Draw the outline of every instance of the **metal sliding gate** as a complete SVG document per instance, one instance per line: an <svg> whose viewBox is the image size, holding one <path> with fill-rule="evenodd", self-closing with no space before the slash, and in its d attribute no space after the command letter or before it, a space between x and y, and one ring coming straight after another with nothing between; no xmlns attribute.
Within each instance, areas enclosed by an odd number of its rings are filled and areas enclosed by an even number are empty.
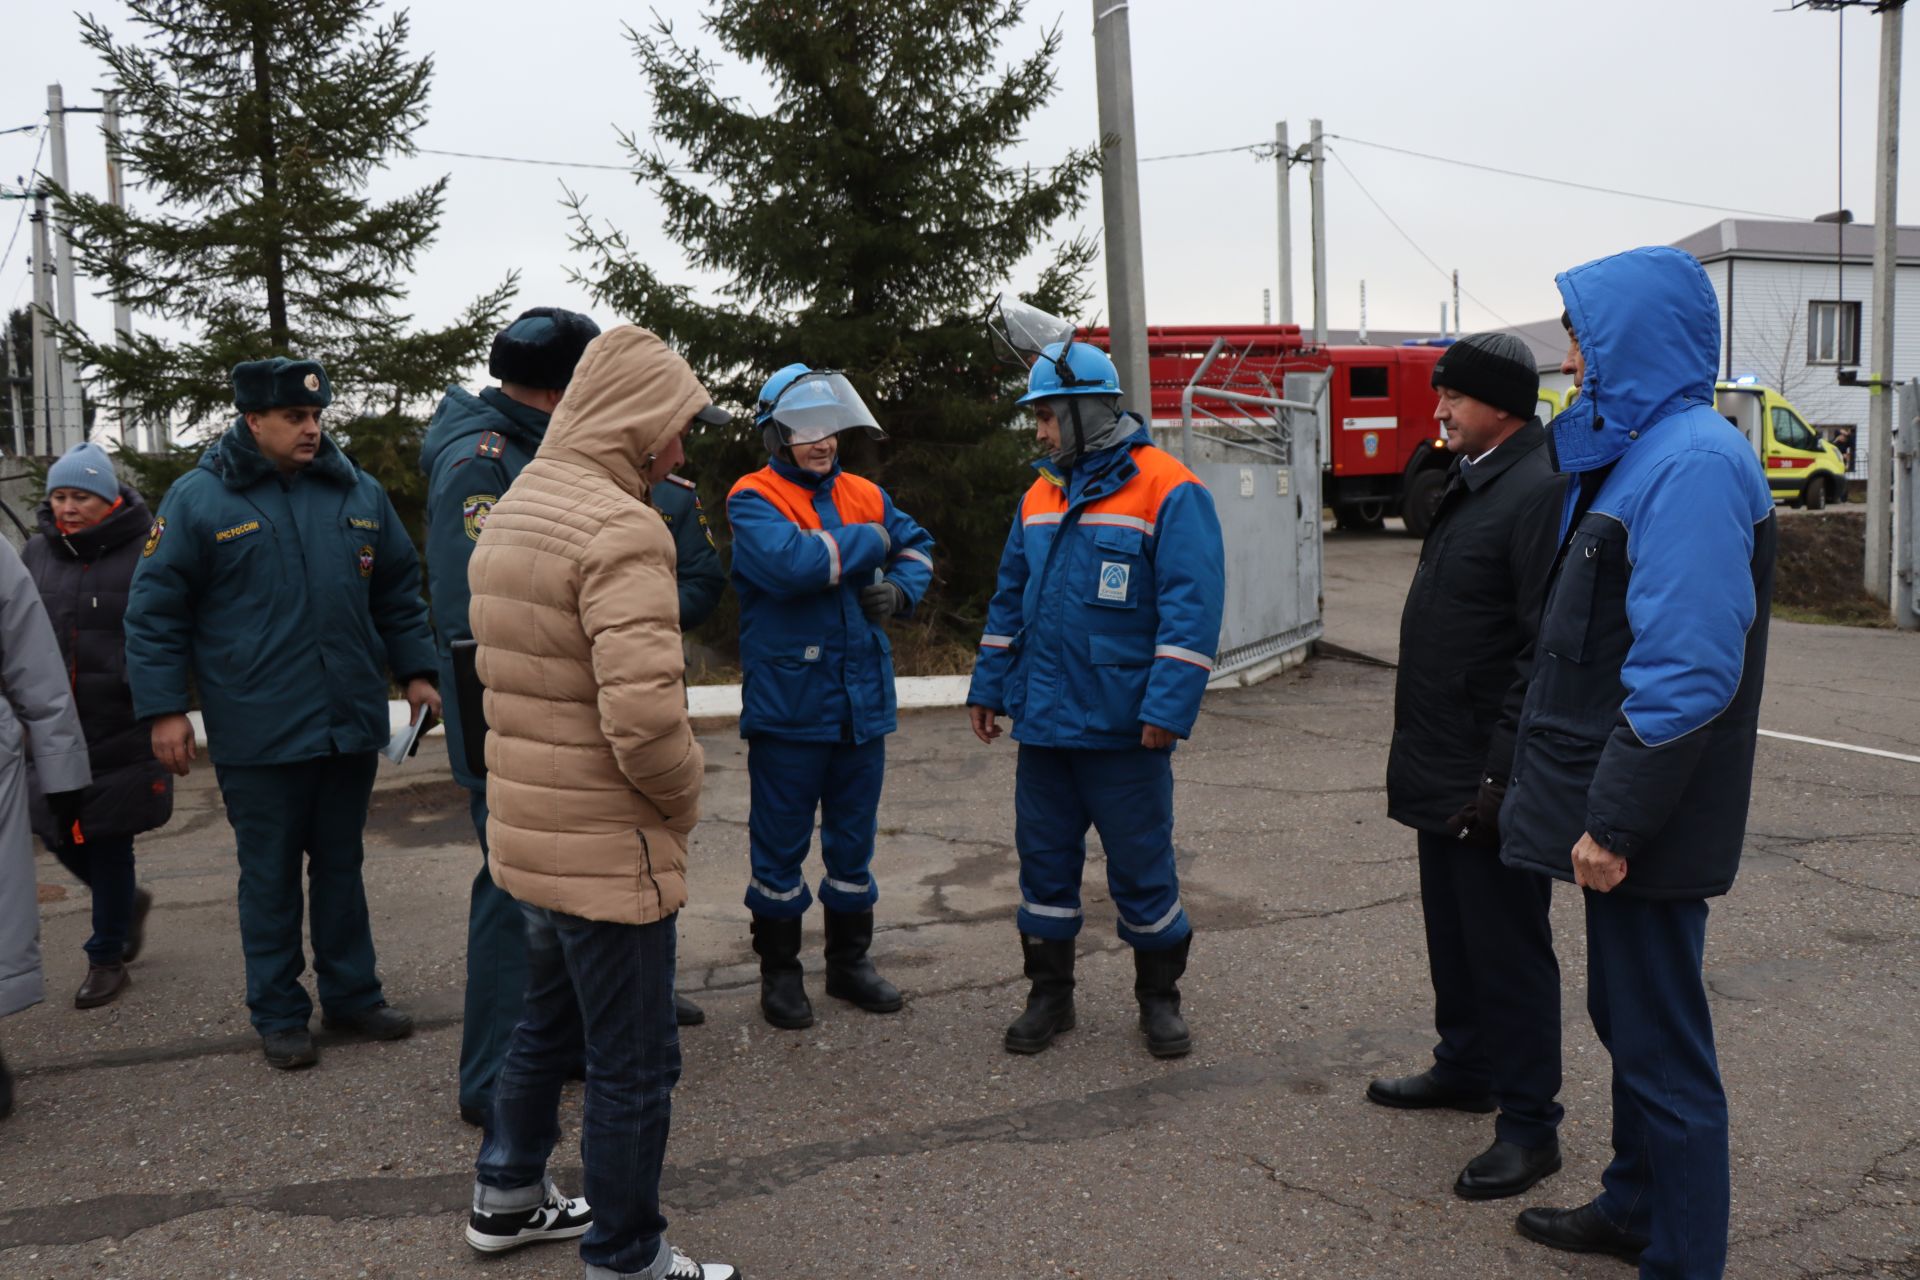
<svg viewBox="0 0 1920 1280"><path fill-rule="evenodd" d="M1322 560L1320 420L1328 411L1328 375L1323 372L1290 372L1277 390L1262 379L1258 392L1201 384L1225 344L1218 341L1183 390L1179 453L1212 492L1222 528L1226 554L1225 609L1213 684L1252 684L1299 662L1322 632Z"/></svg>

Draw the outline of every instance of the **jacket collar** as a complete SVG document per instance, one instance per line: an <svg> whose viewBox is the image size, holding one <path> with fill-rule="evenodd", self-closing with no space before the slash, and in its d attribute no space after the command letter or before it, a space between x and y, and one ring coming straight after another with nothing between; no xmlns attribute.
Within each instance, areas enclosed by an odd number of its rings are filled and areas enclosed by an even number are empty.
<svg viewBox="0 0 1920 1280"><path fill-rule="evenodd" d="M552 415L516 401L496 386L487 386L476 397L507 421L508 426L503 434L515 439L530 451L536 451L547 430Z"/></svg>
<svg viewBox="0 0 1920 1280"><path fill-rule="evenodd" d="M1152 443L1151 435L1142 423L1134 432L1116 443L1079 459L1069 470L1063 472L1048 456L1038 459L1031 465L1044 477L1067 493L1072 504L1096 501L1117 491L1139 474L1139 469L1132 457L1132 448Z"/></svg>
<svg viewBox="0 0 1920 1280"><path fill-rule="evenodd" d="M797 466L774 454L770 459L770 468L780 477L807 489L829 493L843 469L838 456L828 474L821 475Z"/></svg>
<svg viewBox="0 0 1920 1280"><path fill-rule="evenodd" d="M242 491L265 479L279 476L278 468L260 452L243 415L237 415L233 425L202 454L197 465L217 475L229 490ZM357 468L331 436L323 432L315 460L295 476L303 474L344 487L350 487L356 482Z"/></svg>
<svg viewBox="0 0 1920 1280"><path fill-rule="evenodd" d="M1469 490L1476 492L1526 456L1547 443L1547 433L1535 417L1478 462L1465 465L1456 464L1464 483Z"/></svg>

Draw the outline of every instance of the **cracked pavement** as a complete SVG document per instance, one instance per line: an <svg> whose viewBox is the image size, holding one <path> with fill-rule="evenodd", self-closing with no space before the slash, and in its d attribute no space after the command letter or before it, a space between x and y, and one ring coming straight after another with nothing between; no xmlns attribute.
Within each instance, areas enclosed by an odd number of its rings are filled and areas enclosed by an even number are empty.
<svg viewBox="0 0 1920 1280"><path fill-rule="evenodd" d="M1020 1006L1009 743L979 746L956 711L903 716L880 818L878 961L911 998L899 1016L865 1016L820 991L818 915L808 921L814 1029L779 1033L759 1021L744 907L745 748L726 727L710 731L707 818L695 835L679 984L707 1007L708 1024L687 1030L664 1193L675 1244L738 1264L753 1279L849 1275L1155 1277L1626 1276L1618 1262L1551 1254L1512 1233L1519 1207L1586 1200L1607 1157L1606 1061L1585 1019L1582 933L1575 893L1556 891L1555 924L1565 981L1566 1169L1520 1200L1469 1205L1448 1193L1457 1169L1491 1140L1489 1117L1389 1112L1362 1100L1369 1076L1420 1069L1432 1040L1411 836L1382 813L1393 672L1362 661L1321 658L1256 688L1211 694L1194 741L1176 756L1183 894L1199 931L1185 991L1197 1049L1179 1062L1149 1059L1134 1023L1130 959L1116 941L1096 840L1090 862L1077 1029L1033 1059L1006 1055L998 1037ZM477 1137L454 1114L466 895L477 860L463 802L433 744L401 771L384 767L369 833L367 878L388 994L421 1024L410 1041L369 1045L321 1035L322 1064L292 1076L265 1068L241 1004L231 838L207 769L188 780L172 826L141 844L141 875L158 900L130 993L105 1010L74 1011L88 901L49 857L40 862L50 1001L0 1025L0 1044L19 1076L19 1111L0 1127L0 1275L11 1277L575 1277L580 1264L566 1244L480 1260L459 1239ZM1733 1277L1920 1277L1920 1019L1913 1014L1920 977L1920 766L1763 738L1744 873L1709 925L1709 979L1734 1118ZM1920 636L1774 623L1766 727L1901 751L1920 739ZM1391 659L1416 544L1391 534L1328 541L1328 640L1353 653ZM578 1087L569 1090L555 1167L564 1187L578 1166Z"/></svg>

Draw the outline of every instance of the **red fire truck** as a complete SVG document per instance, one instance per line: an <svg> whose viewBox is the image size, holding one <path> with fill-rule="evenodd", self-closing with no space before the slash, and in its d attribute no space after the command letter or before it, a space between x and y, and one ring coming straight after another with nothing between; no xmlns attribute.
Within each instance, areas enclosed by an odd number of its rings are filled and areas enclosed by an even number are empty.
<svg viewBox="0 0 1920 1280"><path fill-rule="evenodd" d="M1223 345L1199 385L1271 396L1281 395L1287 371L1329 372L1330 398L1321 449L1324 499L1342 529L1376 529L1388 515L1401 515L1410 534L1425 536L1442 494L1449 457L1433 417L1436 395L1428 382L1442 345L1372 346L1314 346L1298 325L1235 326L1150 326L1148 334L1153 420L1156 425L1179 425L1183 391L1219 340ZM1109 345L1106 328L1083 330L1082 339L1104 348Z"/></svg>

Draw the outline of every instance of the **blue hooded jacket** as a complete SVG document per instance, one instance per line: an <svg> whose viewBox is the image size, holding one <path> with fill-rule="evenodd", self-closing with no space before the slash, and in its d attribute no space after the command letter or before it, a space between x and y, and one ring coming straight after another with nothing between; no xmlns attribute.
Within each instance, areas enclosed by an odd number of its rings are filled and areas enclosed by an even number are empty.
<svg viewBox="0 0 1920 1280"><path fill-rule="evenodd" d="M381 485L324 435L314 462L286 477L260 451L242 416L168 491L146 540L130 588L125 621L127 667L136 716L143 720L190 709L190 678L200 697L212 758L217 765L275 765L382 748L389 742L388 682L435 676L436 667L415 549Z"/></svg>
<svg viewBox="0 0 1920 1280"><path fill-rule="evenodd" d="M1726 892L1736 875L1750 794L1773 577L1776 526L1771 495L1753 445L1712 407L1720 328L1717 303L1701 264L1679 249L1635 249L1564 272L1556 279L1585 362L1581 396L1550 425L1558 466L1576 477L1569 487L1559 563L1539 629L1536 665L1519 726L1513 773L1501 815L1502 861L1571 880L1571 850L1583 832L1629 861L1628 876L1615 891L1646 897L1697 898Z"/></svg>

